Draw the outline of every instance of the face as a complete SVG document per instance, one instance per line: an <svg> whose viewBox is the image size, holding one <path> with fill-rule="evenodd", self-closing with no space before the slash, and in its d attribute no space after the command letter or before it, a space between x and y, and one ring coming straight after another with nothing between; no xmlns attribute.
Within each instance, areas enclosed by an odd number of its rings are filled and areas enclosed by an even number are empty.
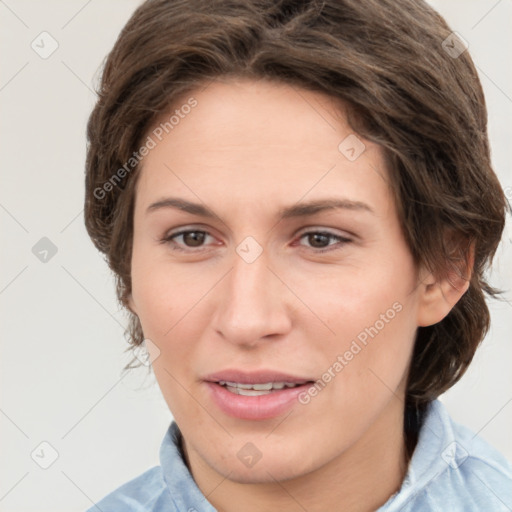
<svg viewBox="0 0 512 512"><path fill-rule="evenodd" d="M321 469L358 447L385 441L390 425L401 424L404 385L421 307L417 270L401 231L381 148L354 134L341 110L322 94L262 81L218 81L192 94L198 104L162 137L144 159L136 193L130 306L140 319L145 337L161 351L153 363L154 373L170 409L183 434L188 458L239 483L291 479Z"/></svg>

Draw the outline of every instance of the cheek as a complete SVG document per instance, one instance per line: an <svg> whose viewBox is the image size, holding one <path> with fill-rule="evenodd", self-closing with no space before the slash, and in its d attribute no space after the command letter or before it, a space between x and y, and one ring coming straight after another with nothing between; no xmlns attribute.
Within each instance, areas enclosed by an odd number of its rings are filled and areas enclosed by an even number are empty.
<svg viewBox="0 0 512 512"><path fill-rule="evenodd" d="M179 382L183 383L194 378L194 365L201 348L199 341L207 329L209 319L211 315L211 307L209 301L210 293L219 279L218 272L201 271L192 265L177 265L158 259L144 258L145 254L134 252L132 263L132 294L137 313L143 329L144 336L156 344L160 352L159 356L153 363L154 372L167 400L180 396Z"/></svg>
<svg viewBox="0 0 512 512"><path fill-rule="evenodd" d="M316 280L316 287L304 282L296 293L308 298L308 305L324 323L317 320L304 325L308 331L307 338L313 341L310 348L319 354L318 360L323 360L323 380L335 383L324 396L344 406L367 403L371 397L389 395L398 388L407 371L416 331L415 323L417 303L413 292L415 275L414 265L407 252L397 252L392 259L384 260L356 268L344 269ZM314 341L321 339L321 343Z"/></svg>
<svg viewBox="0 0 512 512"><path fill-rule="evenodd" d="M193 365L196 358L197 344L193 341L199 339L204 328L200 321L206 317L201 312L202 303L200 299L209 290L205 283L197 278L197 273L180 271L165 264L155 262L148 264L147 260L139 259L135 253L132 265L132 295L145 337L155 343L160 351L159 356L152 362L152 368L163 396L175 418L182 421L181 414L184 410L196 418L200 411L195 411L195 402L190 400L190 386L194 373Z"/></svg>
<svg viewBox="0 0 512 512"><path fill-rule="evenodd" d="M161 252L144 248L143 244L135 245L131 264L132 286L132 297L135 310L141 322L146 337L160 339L171 338L171 334L178 326L182 329L184 322L182 321L207 290L207 281L201 273L192 271L192 267L175 265L171 264Z"/></svg>
<svg viewBox="0 0 512 512"><path fill-rule="evenodd" d="M361 262L356 265L335 267L321 273L310 273L309 279L298 279L290 273L286 276L287 282L295 282L294 291L298 297L303 297L311 312L316 318L314 322L309 322L306 328L324 332L324 340L333 347L341 348L361 333L360 339L364 342L366 329L376 325L377 330L381 333L393 331L400 332L404 315L409 317L415 306L415 295L410 293L414 286L414 267L410 259L397 253L394 262Z"/></svg>

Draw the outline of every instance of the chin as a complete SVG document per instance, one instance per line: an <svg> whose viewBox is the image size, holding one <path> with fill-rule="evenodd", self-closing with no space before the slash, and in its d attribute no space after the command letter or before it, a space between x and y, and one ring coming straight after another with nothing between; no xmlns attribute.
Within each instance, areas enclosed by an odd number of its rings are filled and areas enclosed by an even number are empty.
<svg viewBox="0 0 512 512"><path fill-rule="evenodd" d="M312 466L308 468L303 457L288 457L275 453L269 456L262 455L260 459L251 467L244 467L244 463L236 456L228 459L212 461L212 467L226 478L234 482L246 484L259 484L280 482L300 477L306 475L316 468Z"/></svg>
<svg viewBox="0 0 512 512"><path fill-rule="evenodd" d="M306 473L297 468L291 469L289 461L284 468L282 464L267 464L265 466L261 460L255 467L246 469L240 469L240 467L226 467L227 472L225 474L228 479L234 482L244 484L275 484L276 481L281 482L299 477ZM238 466L241 464L233 464Z"/></svg>

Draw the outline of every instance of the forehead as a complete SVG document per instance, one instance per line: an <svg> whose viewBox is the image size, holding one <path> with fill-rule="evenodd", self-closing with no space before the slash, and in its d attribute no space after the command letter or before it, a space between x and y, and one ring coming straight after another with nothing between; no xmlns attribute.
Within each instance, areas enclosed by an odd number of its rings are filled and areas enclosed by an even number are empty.
<svg viewBox="0 0 512 512"><path fill-rule="evenodd" d="M342 195L353 194L353 200L370 199L376 200L379 194L387 196L386 174L383 156L379 147L358 137L347 123L342 103L320 93L306 90L285 84L237 79L228 81L216 81L183 97L170 112L165 113L149 132L156 144L143 161L138 193L148 200L166 192L196 200L201 194L226 200L227 193L232 201L238 198L249 204L254 201L260 202L263 196L267 201L282 202L283 195L296 202L306 195L311 199L337 190ZM345 152L351 144L357 152L364 148L359 158L353 159ZM180 108L186 104L195 104L194 108ZM173 125L169 122L174 114Z"/></svg>
<svg viewBox="0 0 512 512"><path fill-rule="evenodd" d="M314 147L318 150L336 149L339 141L338 127L349 128L342 110L345 104L324 94L303 89L287 84L262 80L236 79L216 80L176 101L170 114L185 109L186 103L193 97L196 103L185 115L181 115L178 123L170 130L176 143L188 149L201 149L210 151L227 149L232 153L238 149L242 152L254 150L262 152L262 144L269 148L277 147L300 150L294 145L299 142L305 143L301 150ZM162 115L160 122L164 124L170 117L168 112ZM201 148L196 144L195 137L200 137Z"/></svg>

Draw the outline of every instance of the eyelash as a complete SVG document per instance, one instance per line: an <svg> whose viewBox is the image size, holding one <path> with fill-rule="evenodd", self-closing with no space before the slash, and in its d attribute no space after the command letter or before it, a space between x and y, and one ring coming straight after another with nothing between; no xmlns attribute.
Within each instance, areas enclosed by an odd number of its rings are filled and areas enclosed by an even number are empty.
<svg viewBox="0 0 512 512"><path fill-rule="evenodd" d="M182 236L188 233L203 233L209 236L211 236L207 231L192 229L188 229L169 234L159 241L162 243L167 243L173 251L174 250L191 253L198 252L205 249L202 247L196 250L192 248L185 249L176 244L174 239L180 236ZM353 241L351 239L326 231L312 231L305 232L300 235L299 240L310 235L321 235L328 236L331 240L336 239L342 246ZM338 250L342 248L340 247L331 248L336 244L331 244L323 248L311 248L315 254L322 253L334 250Z"/></svg>

